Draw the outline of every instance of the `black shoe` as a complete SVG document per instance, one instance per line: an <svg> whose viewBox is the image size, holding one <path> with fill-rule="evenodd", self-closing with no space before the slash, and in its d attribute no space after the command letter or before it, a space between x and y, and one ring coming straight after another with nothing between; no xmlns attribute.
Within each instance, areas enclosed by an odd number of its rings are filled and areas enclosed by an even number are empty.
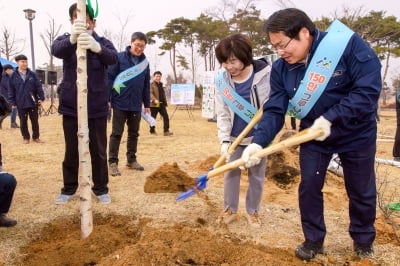
<svg viewBox="0 0 400 266"><path fill-rule="evenodd" d="M318 254L322 254L323 252L323 242L316 242L307 240L304 242L296 248L295 253L295 255L299 258L303 260L308 261L315 257Z"/></svg>
<svg viewBox="0 0 400 266"><path fill-rule="evenodd" d="M11 126L11 128L20 128L18 124L16 123L12 123Z"/></svg>
<svg viewBox="0 0 400 266"><path fill-rule="evenodd" d="M356 254L359 258L368 258L372 256L373 254L374 253L372 244L366 244L358 243L354 242L353 247L354 250Z"/></svg>
<svg viewBox="0 0 400 266"><path fill-rule="evenodd" d="M4 214L0 214L0 227L12 227L16 225L17 223L17 221L13 219L6 217L6 215Z"/></svg>

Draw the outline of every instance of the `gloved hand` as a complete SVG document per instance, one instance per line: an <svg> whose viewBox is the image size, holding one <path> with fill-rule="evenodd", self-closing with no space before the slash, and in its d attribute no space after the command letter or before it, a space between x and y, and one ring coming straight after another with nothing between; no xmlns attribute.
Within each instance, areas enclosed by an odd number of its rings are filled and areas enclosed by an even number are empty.
<svg viewBox="0 0 400 266"><path fill-rule="evenodd" d="M79 46L80 44L83 49L89 49L93 52L96 53L100 53L101 51L101 47L100 45L92 36L85 32L80 34L77 40Z"/></svg>
<svg viewBox="0 0 400 266"><path fill-rule="evenodd" d="M322 129L324 133L323 135L317 138L316 139L316 140L321 141L323 141L330 135L331 131L331 125L333 124L322 116L320 116L320 117L316 119L310 129L311 132L320 129Z"/></svg>
<svg viewBox="0 0 400 266"><path fill-rule="evenodd" d="M263 149L262 148L260 145L259 145L255 143L252 143L246 147L243 152L241 157L245 163L245 167L248 168L252 167L260 163L261 159L252 155L256 154L255 153Z"/></svg>
<svg viewBox="0 0 400 266"><path fill-rule="evenodd" d="M225 161L228 162L229 162L230 157L230 153L228 152L229 146L230 148L231 143L222 143L221 145L221 149L220 151L221 155L225 157Z"/></svg>
<svg viewBox="0 0 400 266"><path fill-rule="evenodd" d="M75 20L71 27L71 31L70 40L71 44L75 44L77 41L78 36L82 33L85 33L87 28L86 27L86 22L79 20Z"/></svg>
<svg viewBox="0 0 400 266"><path fill-rule="evenodd" d="M82 46L82 48L86 49L87 50L91 50L92 52L97 54L101 52L101 48L100 43L97 42L92 36L85 32L86 33L81 33L78 38L78 44Z"/></svg>

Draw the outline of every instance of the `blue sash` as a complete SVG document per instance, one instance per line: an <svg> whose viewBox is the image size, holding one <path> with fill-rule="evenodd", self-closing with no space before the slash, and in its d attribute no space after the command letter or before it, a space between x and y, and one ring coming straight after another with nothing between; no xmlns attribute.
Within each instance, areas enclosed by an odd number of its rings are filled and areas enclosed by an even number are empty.
<svg viewBox="0 0 400 266"><path fill-rule="evenodd" d="M123 83L132 79L140 74L148 67L149 63L146 57L143 61L138 64L131 67L118 74L115 80L114 79L113 88L119 95L120 93L120 89L126 87Z"/></svg>
<svg viewBox="0 0 400 266"><path fill-rule="evenodd" d="M227 78L224 78L229 74L225 71L221 71L216 77L215 82L218 89L224 101L234 112L236 114L245 121L249 123L254 116L257 111L257 109L238 94L235 91L226 81Z"/></svg>
<svg viewBox="0 0 400 266"><path fill-rule="evenodd" d="M317 48L315 53L309 65L296 93L289 103L288 111L288 115L301 119L306 116L317 101L325 89L347 45L347 44L354 32L338 20L335 20L329 27L326 35L321 41Z"/></svg>

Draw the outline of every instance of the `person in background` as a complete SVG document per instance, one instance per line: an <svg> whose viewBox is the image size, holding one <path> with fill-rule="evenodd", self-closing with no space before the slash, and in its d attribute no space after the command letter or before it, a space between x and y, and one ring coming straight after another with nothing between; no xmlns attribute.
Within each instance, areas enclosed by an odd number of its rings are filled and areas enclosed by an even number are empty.
<svg viewBox="0 0 400 266"><path fill-rule="evenodd" d="M219 141L221 145L221 155L225 157L227 161L233 161L240 158L244 149L250 144L253 137L254 130L248 133L237 148L230 154L228 150L231 144L247 125L249 121L244 120L239 109L230 106L231 98L225 96L227 87L235 102L239 102L244 106L249 105L253 108L255 113L268 98L270 90L269 81L270 70L271 68L265 60L253 60L252 46L251 41L245 36L241 34L233 34L221 40L215 50L216 56L218 61L225 70L218 75L216 84L218 92L216 95L216 107L218 134ZM249 225L256 228L261 226L261 222L259 218L260 204L264 185L266 166L266 157L260 163L248 169L249 186L246 195L246 215ZM218 221L222 222L226 224L230 223L238 218L238 214L240 187L241 169L237 168L229 171L224 174L224 207L223 212Z"/></svg>
<svg viewBox="0 0 400 266"><path fill-rule="evenodd" d="M147 42L147 38L145 34L141 32L134 32L131 37L131 45L127 46L125 51L118 53L118 62L109 68L109 74L110 102L113 114L112 119L112 132L110 136L109 151L109 161L110 171L112 176L119 176L121 173L118 168L119 158L118 154L122 136L124 131L124 124L126 123L128 128L127 133L127 153L126 151L127 161L126 166L131 169L143 171L144 167L138 163L136 154L137 150L142 108L144 105L144 112L150 114L150 75L149 64L144 52Z"/></svg>
<svg viewBox="0 0 400 266"><path fill-rule="evenodd" d="M393 147L393 160L399 162L400 162L400 88L397 88L396 91L396 122L397 128L396 126L395 141Z"/></svg>
<svg viewBox="0 0 400 266"><path fill-rule="evenodd" d="M9 84L8 99L13 109L17 108L20 120L20 128L24 144L29 144L31 137L28 127L28 115L31 122L32 128L32 141L38 143L44 143L40 138L39 125L39 107L45 99L42 85L36 74L28 68L28 60L26 56L22 54L15 57L18 67L11 75L9 79Z"/></svg>
<svg viewBox="0 0 400 266"><path fill-rule="evenodd" d="M311 131L322 130L324 134L312 141L301 144L299 154L301 173L301 179L298 192L301 221L305 241L295 249L295 255L302 260L309 260L324 251L323 246L326 234L326 228L324 220L323 188L328 165L334 153L338 153L343 169L346 192L349 198L349 207L350 225L348 230L353 241L353 249L358 257L369 257L373 252L373 244L376 234L374 223L376 216L376 199L375 162L377 128L376 113L381 87L381 64L371 47L359 36L338 21L333 23L335 29L328 32L321 32L304 12L294 7L274 12L263 26L268 35L272 46L281 58L273 63L271 75L271 92L269 100L263 105L263 114L251 144L244 150L242 157L247 167L254 167L260 160L253 154L270 144L283 125L286 112L292 110L302 110L303 101L293 101L298 91L302 97L318 84L318 90L322 90L322 94L309 105L308 111L301 114L300 130L307 128ZM336 55L328 53L334 49L339 50ZM326 88L319 83L327 79ZM330 64L334 61L338 62L334 67ZM312 75L305 75L306 71L311 71ZM324 38L335 41L324 42ZM329 72L321 72L321 69ZM337 41L339 37L342 41Z"/></svg>
<svg viewBox="0 0 400 266"><path fill-rule="evenodd" d="M159 112L163 119L164 136L170 136L174 134L169 131L169 118L167 110L167 100L163 86L163 84L161 81L162 73L159 71L155 71L153 74L153 81L150 87L150 94L151 100L150 107L151 115L155 120L157 117L157 115ZM150 133L156 135L155 126L150 126Z"/></svg>
<svg viewBox="0 0 400 266"><path fill-rule="evenodd" d="M4 64L4 71L2 75L1 82L0 94L7 99L8 99L8 94L9 88L8 90L9 84L9 79L14 70L12 66L10 64L6 64L5 66ZM18 109L14 106L10 115L11 121L11 123L10 127L13 128L19 128L18 124L16 122L17 110ZM8 116L3 116L1 117L0 118L0 129L2 128L2 124L3 120Z"/></svg>
<svg viewBox="0 0 400 266"><path fill-rule="evenodd" d="M108 186L107 143L107 118L109 109L108 102L107 72L108 66L117 62L117 51L111 41L98 35L94 30L96 23L93 10L86 7L86 21L77 20L77 4L72 4L69 9L70 20L72 25L71 34L66 33L55 40L51 48L52 55L63 60L63 80L59 86L60 98L58 111L62 116L62 121L65 143L65 153L62 165L63 179L63 186L55 201L56 204L65 204L74 197L78 186L79 153L78 148L77 90L77 61L76 52L78 44L87 51L87 83L88 87L87 102L89 137L89 146L91 161L93 185L92 190L101 205L111 203Z"/></svg>

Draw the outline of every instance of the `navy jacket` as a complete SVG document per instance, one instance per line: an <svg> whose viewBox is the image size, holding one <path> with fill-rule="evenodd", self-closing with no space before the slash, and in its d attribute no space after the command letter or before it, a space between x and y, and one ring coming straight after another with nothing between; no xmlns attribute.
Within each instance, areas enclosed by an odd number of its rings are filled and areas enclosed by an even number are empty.
<svg viewBox="0 0 400 266"><path fill-rule="evenodd" d="M0 90L0 94L4 96L7 100L8 98L8 96L9 76L5 71L1 76Z"/></svg>
<svg viewBox="0 0 400 266"><path fill-rule="evenodd" d="M311 110L301 121L300 129L309 128L317 118L322 115L332 123L331 134L325 141L311 141L303 145L309 145L315 150L321 152L339 152L354 151L363 146L373 144L376 140L376 116L377 104L382 84L381 77L381 64L373 50L357 34L353 34L347 45L343 54L331 78L324 91ZM278 59L272 66L271 79L271 92L269 100L263 106L264 111L253 141L264 147L268 145L282 128L289 101L294 95L306 71L306 65L303 63L289 64L282 59ZM309 63L319 43L326 33L316 30L313 34L314 38L307 63Z"/></svg>
<svg viewBox="0 0 400 266"><path fill-rule="evenodd" d="M42 85L36 74L28 68L25 81L22 78L19 73L18 66L15 71L11 75L9 81L9 85L8 98L10 105L15 106L19 109L35 108L38 100L45 101Z"/></svg>
<svg viewBox="0 0 400 266"><path fill-rule="evenodd" d="M118 63L109 68L109 78L110 100L112 108L124 111L142 111L142 105L146 108L150 108L150 71L148 67L140 74L124 83L125 87L121 89L119 95L112 87L114 81L118 74L129 68L142 62L147 57L143 54L139 57L132 55L130 51L131 46L128 46L125 51L118 53Z"/></svg>
<svg viewBox="0 0 400 266"><path fill-rule="evenodd" d="M93 53L89 49L87 52L87 72L88 78L87 82L88 92L87 96L88 118L95 118L106 117L108 114L108 98L107 75L108 66L117 62L117 51L112 43L108 40L93 33L93 37L100 43L102 50L100 54ZM51 50L52 54L58 58L63 59L63 79L59 87L60 99L58 110L60 114L77 117L77 87L76 83L77 79L77 60L76 53L77 45L70 44L70 34L66 33L55 40Z"/></svg>

